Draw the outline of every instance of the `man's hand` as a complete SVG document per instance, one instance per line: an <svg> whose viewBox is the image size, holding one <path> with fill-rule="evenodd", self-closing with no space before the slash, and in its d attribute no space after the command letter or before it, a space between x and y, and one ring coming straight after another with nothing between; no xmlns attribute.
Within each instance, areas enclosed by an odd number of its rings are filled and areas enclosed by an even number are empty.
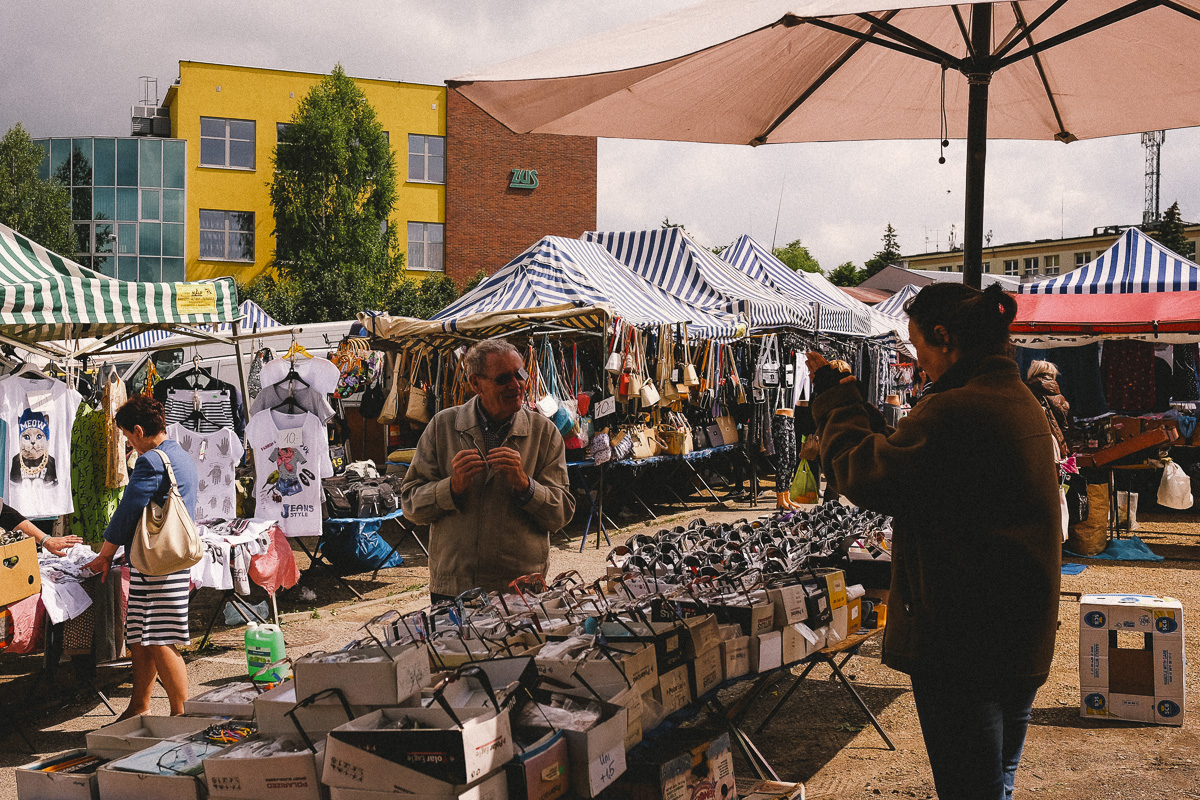
<svg viewBox="0 0 1200 800"><path fill-rule="evenodd" d="M102 555L97 557L87 564L85 567L95 574L101 575L102 583L106 581L108 575L111 567L111 558Z"/></svg>
<svg viewBox="0 0 1200 800"><path fill-rule="evenodd" d="M41 543L43 548L56 556L63 556L66 550L75 545L83 543L83 539L78 536L70 535L72 536L50 537L44 537Z"/></svg>
<svg viewBox="0 0 1200 800"><path fill-rule="evenodd" d="M520 454L517 450L506 447L498 447L489 451L487 458L487 464L506 479L514 491L519 493L527 490L529 486L529 478L523 468Z"/></svg>
<svg viewBox="0 0 1200 800"><path fill-rule="evenodd" d="M476 476L486 471L487 464L476 448L460 450L452 460L451 490L453 494L461 496L467 492Z"/></svg>

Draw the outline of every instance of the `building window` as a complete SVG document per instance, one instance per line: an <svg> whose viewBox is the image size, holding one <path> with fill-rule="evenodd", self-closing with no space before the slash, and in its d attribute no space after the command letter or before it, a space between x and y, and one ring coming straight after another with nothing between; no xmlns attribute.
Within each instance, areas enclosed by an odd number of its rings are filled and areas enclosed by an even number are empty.
<svg viewBox="0 0 1200 800"><path fill-rule="evenodd" d="M1091 256L1090 252L1075 252L1075 267L1077 268L1087 265L1091 260Z"/></svg>
<svg viewBox="0 0 1200 800"><path fill-rule="evenodd" d="M437 223L408 222L408 231L407 268L411 270L431 271L440 272L444 271L444 225Z"/></svg>
<svg viewBox="0 0 1200 800"><path fill-rule="evenodd" d="M951 267L947 266L941 266L943 267L939 267L939 271L942 272L947 272L951 271Z"/></svg>
<svg viewBox="0 0 1200 800"><path fill-rule="evenodd" d="M438 136L427 136L410 134L408 152L408 180L435 183L444 183L444 137Z"/></svg>
<svg viewBox="0 0 1200 800"><path fill-rule="evenodd" d="M255 170L255 121L247 120L201 117L201 138L200 165L205 166L235 168Z"/></svg>
<svg viewBox="0 0 1200 800"><path fill-rule="evenodd" d="M207 210L200 210L199 238L200 258L209 260L254 261L254 212Z"/></svg>
<svg viewBox="0 0 1200 800"><path fill-rule="evenodd" d="M1037 276L1039 269L1039 257L1028 257L1024 259L1024 274L1026 277Z"/></svg>
<svg viewBox="0 0 1200 800"><path fill-rule="evenodd" d="M990 261L983 261L981 271L984 275L991 272Z"/></svg>
<svg viewBox="0 0 1200 800"><path fill-rule="evenodd" d="M1006 259L1004 262L1004 274L1008 276L1014 276L1018 275L1018 260L1014 259Z"/></svg>
<svg viewBox="0 0 1200 800"><path fill-rule="evenodd" d="M1060 255L1054 254L1056 255L1046 255L1044 263L1044 274L1049 275L1058 275L1060 272Z"/></svg>

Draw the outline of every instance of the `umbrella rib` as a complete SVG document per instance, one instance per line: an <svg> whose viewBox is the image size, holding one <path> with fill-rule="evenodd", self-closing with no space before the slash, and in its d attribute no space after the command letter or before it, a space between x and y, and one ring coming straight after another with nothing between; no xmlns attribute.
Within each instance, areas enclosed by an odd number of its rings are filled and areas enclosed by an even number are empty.
<svg viewBox="0 0 1200 800"><path fill-rule="evenodd" d="M993 73L1001 69L1026 58L1066 43L1161 5L1168 5L1161 0L1138 0L1076 26L1048 39L1002 58L993 60L990 68ZM1172 3L1168 6L1185 14L1185 10Z"/></svg>
<svg viewBox="0 0 1200 800"><path fill-rule="evenodd" d="M857 14L857 16L870 24L878 31L883 32L899 42L906 44L914 50L934 58L940 63L944 61L955 65L959 60L954 56L905 31L869 14ZM886 45L886 43L872 40L875 44ZM893 14L887 18L892 19Z"/></svg>
<svg viewBox="0 0 1200 800"><path fill-rule="evenodd" d="M1056 0L1031 23L1025 26L1023 32L1020 25L1016 26L1008 39L1004 42L992 54L994 58L1002 58L1021 41L1022 33L1029 34L1035 31L1065 4L1068 0ZM1018 2L1012 2L1013 9L1019 9ZM1020 18L1020 12L1016 16Z"/></svg>
<svg viewBox="0 0 1200 800"><path fill-rule="evenodd" d="M959 28L970 58L974 59L976 55L969 31L961 14L957 5L953 5L951 9Z"/></svg>
<svg viewBox="0 0 1200 800"><path fill-rule="evenodd" d="M1060 132L1054 137L1061 141L1068 143L1075 140L1075 137L1066 130L1062 117L1049 82L1039 53L1034 53L1032 58L1056 121ZM1026 26L1022 10L1017 2L1012 2L1012 9L1019 25L1022 29L1022 37L1026 39L1031 47L1034 45L1031 29Z"/></svg>
<svg viewBox="0 0 1200 800"><path fill-rule="evenodd" d="M942 63L942 56L914 47L907 46L895 41L883 40L876 36L876 32L866 33L854 30L817 18L802 18L802 22L856 39L863 43L869 43L938 64ZM879 20L870 17L874 25L879 25ZM898 11L891 11L888 16L895 15ZM956 64L958 59L953 59Z"/></svg>

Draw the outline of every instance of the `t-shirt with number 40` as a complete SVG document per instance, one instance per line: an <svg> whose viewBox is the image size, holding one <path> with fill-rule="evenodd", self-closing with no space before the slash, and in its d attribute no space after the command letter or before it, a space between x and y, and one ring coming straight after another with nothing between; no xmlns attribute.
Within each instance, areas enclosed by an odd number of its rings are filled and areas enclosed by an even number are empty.
<svg viewBox="0 0 1200 800"><path fill-rule="evenodd" d="M261 519L277 519L287 537L320 536L322 529L321 501L322 497L321 479L333 475L325 426L315 415L307 413L291 414L276 410L265 410L253 415L246 428L246 441L254 454L256 477L255 491L256 507L255 517Z"/></svg>

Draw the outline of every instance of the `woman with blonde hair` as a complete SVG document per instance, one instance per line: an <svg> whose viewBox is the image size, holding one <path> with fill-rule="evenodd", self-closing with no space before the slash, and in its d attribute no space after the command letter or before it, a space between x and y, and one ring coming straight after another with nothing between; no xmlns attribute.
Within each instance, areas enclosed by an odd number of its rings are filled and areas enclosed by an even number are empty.
<svg viewBox="0 0 1200 800"><path fill-rule="evenodd" d="M1034 360L1029 366L1025 383L1043 407L1052 433L1058 446L1060 459L1068 454L1065 433L1069 427L1070 413L1070 404L1061 393L1057 380L1059 373L1057 366L1051 362L1043 360Z"/></svg>

